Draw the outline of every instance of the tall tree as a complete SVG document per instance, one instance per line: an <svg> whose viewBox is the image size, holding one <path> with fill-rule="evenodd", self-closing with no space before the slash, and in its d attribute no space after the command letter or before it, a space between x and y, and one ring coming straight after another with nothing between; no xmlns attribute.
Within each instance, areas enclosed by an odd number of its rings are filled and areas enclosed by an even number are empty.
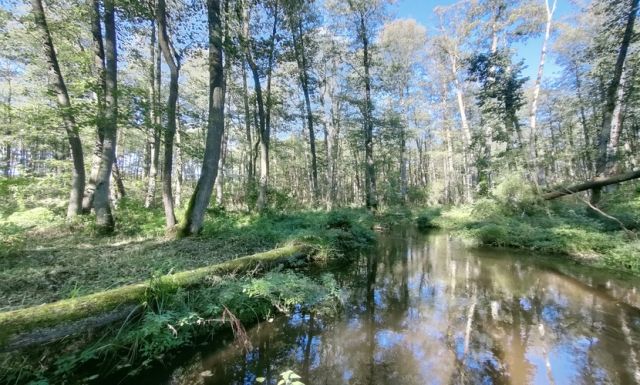
<svg viewBox="0 0 640 385"><path fill-rule="evenodd" d="M96 224L99 230L106 233L114 232L115 220L112 213L109 196L110 190L110 178L115 157L117 137L118 102L117 73L117 42L114 0L104 0L105 52L105 98L104 133L101 162L98 175L94 197L94 207L96 214Z"/></svg>
<svg viewBox="0 0 640 385"><path fill-rule="evenodd" d="M611 79L606 91L602 122L598 139L598 156L596 162L596 174L601 177L610 174L616 161L615 157L617 149L617 141L612 143L612 131L616 136L616 122L614 119L614 113L618 104L623 102L618 96L618 92L623 78L623 71L630 44L632 40L635 21L638 12L639 0L630 0L628 3L629 7L626 13L626 17L624 25L624 29ZM601 187L597 187L591 190L592 193L591 198L592 204L596 204L600 201L601 195Z"/></svg>
<svg viewBox="0 0 640 385"><path fill-rule="evenodd" d="M455 93L458 110L463 137L463 142L464 196L466 201L472 201L473 185L473 157L471 152L472 136L468 115L468 108L465 95L464 84L460 79L461 65L463 59L461 47L463 40L469 36L470 30L469 25L462 20L461 13L464 9L459 3L450 7L439 7L434 11L438 14L440 21L440 36L437 37L438 48L445 52Z"/></svg>
<svg viewBox="0 0 640 385"><path fill-rule="evenodd" d="M37 26L48 66L54 80L52 86L57 96L57 101L64 124L70 148L73 161L72 184L67 211L67 218L74 217L82 212L82 201L85 184L85 174L83 152L81 140L75 118L71 107L71 103L67 88L60 68L47 22L42 2L41 0L32 0L31 3L36 26Z"/></svg>
<svg viewBox="0 0 640 385"><path fill-rule="evenodd" d="M93 206L93 201L100 165L104 136L104 98L106 85L105 82L105 61L100 10L100 0L92 0L91 5L91 30L93 42L94 60L93 68L95 75L95 86L94 84L97 105L96 118L96 134L92 160L89 180L86 187L82 204L83 212L88 213Z"/></svg>
<svg viewBox="0 0 640 385"><path fill-rule="evenodd" d="M149 159L149 167L144 207L147 208L151 207L155 198L156 190L157 177L159 166L159 162L161 135L160 126L161 118L159 108L159 104L161 84L161 58L159 46L157 42L157 23L154 17L151 22L150 43L149 47L150 55L148 95L147 97L148 101L149 148L150 152ZM152 0L152 12L155 13L155 2Z"/></svg>
<svg viewBox="0 0 640 385"><path fill-rule="evenodd" d="M365 204L368 209L376 210L378 207L378 203L376 183L376 174L373 142L373 129L374 125L373 118L373 110L374 108L372 96L371 57L370 34L372 33L370 24L381 8L384 2L378 1L371 3L359 0L348 0L349 11L355 15L354 21L357 39L361 45L362 51L362 80L364 91L364 99L360 105L360 109L363 117L363 126L365 157Z"/></svg>
<svg viewBox="0 0 640 385"><path fill-rule="evenodd" d="M537 172L538 165L537 164L536 137L537 139L537 117L538 101L540 93L542 79L543 75L549 37L550 37L553 17L557 4L557 0L553 0L553 2L550 6L549 0L545 0L546 22L545 31L540 56L537 75L535 83L529 117L530 132L529 139L529 158L534 168L533 173ZM536 184L541 182L540 177L534 175L533 179L536 183Z"/></svg>
<svg viewBox="0 0 640 385"><path fill-rule="evenodd" d="M298 69L299 82L303 92L305 113L309 139L309 144L311 159L311 173L312 191L314 203L318 203L319 195L318 171L315 134L313 114L311 103L311 79L310 70L311 64L309 58L308 48L305 43L308 33L305 21L308 23L308 19L312 17L310 9L310 5L301 0L288 0L285 4L285 8L289 30L292 38L292 44L294 49L294 53Z"/></svg>
<svg viewBox="0 0 640 385"><path fill-rule="evenodd" d="M224 130L224 117L225 91L223 61L223 48L221 12L220 0L207 0L209 34L209 112L205 151L201 174L187 208L184 222L180 230L181 235L185 236L198 233L202 227L205 212L210 200L214 183L218 173L218 167L221 154L221 147Z"/></svg>
<svg viewBox="0 0 640 385"><path fill-rule="evenodd" d="M256 61L254 53L256 49L250 29L250 20L251 10L249 4L242 2L243 24L242 43L247 63L251 71L254 82L254 90L256 95L256 99L258 120L258 131L260 139L260 173L257 206L258 211L264 210L267 206L267 195L269 175L269 157L271 129L271 117L272 103L271 86L273 69L275 58L275 50L276 40L279 22L279 11L278 0L274 0L271 6L271 11L273 15L273 22L269 37L266 43L267 47L267 61L265 70L266 74L266 91L263 93L261 81L260 70Z"/></svg>
<svg viewBox="0 0 640 385"><path fill-rule="evenodd" d="M379 41L383 59L386 65L385 76L390 84L388 86L394 99L397 99L399 121L398 130L400 152L398 157L400 174L399 192L401 204L406 203L408 190L408 176L407 172L408 164L407 154L408 130L410 119L410 106L416 78L420 77L420 71L418 65L426 43L426 29L413 19L401 19L386 23L383 27L379 37Z"/></svg>
<svg viewBox="0 0 640 385"><path fill-rule="evenodd" d="M172 190L172 180L174 139L176 131L176 113L178 94L178 85L180 65L180 59L173 49L167 30L166 0L157 0L156 18L158 26L158 40L164 58L169 68L170 76L169 92L166 109L167 113L167 120L166 127L164 131L164 155L162 173L162 191L163 203L165 214L165 220L167 228L173 228L176 224L176 219L174 211L174 202Z"/></svg>

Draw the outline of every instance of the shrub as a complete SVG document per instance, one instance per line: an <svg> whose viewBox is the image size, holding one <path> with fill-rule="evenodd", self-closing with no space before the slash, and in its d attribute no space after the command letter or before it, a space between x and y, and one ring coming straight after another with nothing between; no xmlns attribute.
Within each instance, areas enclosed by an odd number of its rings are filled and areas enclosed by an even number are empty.
<svg viewBox="0 0 640 385"><path fill-rule="evenodd" d="M513 213L524 213L531 214L537 212L539 209L538 205L540 200L533 187L520 173L511 173L501 178L501 179L491 191L491 195L506 209Z"/></svg>
<svg viewBox="0 0 640 385"><path fill-rule="evenodd" d="M439 217L441 213L441 209L430 209L426 210L417 216L416 220L416 224L419 230L426 230L439 227L434 221L435 219Z"/></svg>
<svg viewBox="0 0 640 385"><path fill-rule="evenodd" d="M498 246L504 246L508 244L507 237L508 234L505 228L496 224L491 223L486 225L482 226L475 231L476 236L482 244Z"/></svg>

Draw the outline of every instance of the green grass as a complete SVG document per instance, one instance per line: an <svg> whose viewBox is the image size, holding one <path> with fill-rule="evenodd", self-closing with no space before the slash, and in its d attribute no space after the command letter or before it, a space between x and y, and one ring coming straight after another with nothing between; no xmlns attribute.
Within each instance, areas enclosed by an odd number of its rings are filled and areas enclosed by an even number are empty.
<svg viewBox="0 0 640 385"><path fill-rule="evenodd" d="M321 254L340 254L345 250L371 241L372 236L369 230L372 224L372 217L363 210L346 210L330 213L315 211L303 211L286 214L273 213L260 215L255 214L217 211L208 213L202 234L197 237L178 239L164 236L164 223L162 209L143 210L141 203L124 201L119 204L116 213L119 225L116 235L102 238L92 231L89 218L67 225L59 215L39 222L32 220L32 209L11 213L14 218L27 217L14 221L3 220L0 230L11 237L2 237L3 251L0 255L0 312L89 294L147 280L152 276L193 269L272 249L300 239L319 248ZM340 216L347 218L350 225L355 224L348 235L341 229L331 225L331 221ZM29 219L29 226L21 226Z"/></svg>
<svg viewBox="0 0 640 385"><path fill-rule="evenodd" d="M293 271L272 271L261 277L241 276L209 281L194 289L168 288L161 282L153 282L144 301L142 313L125 323L121 322L91 335L65 339L52 345L11 353L0 354L0 383L26 383L32 381L41 384L74 383L86 383L96 379L110 378L115 383L125 375L135 375L151 367L160 360L167 362L181 349L208 340L223 329L233 328L239 343L243 343L244 331L235 320L245 325L271 317L274 313L289 312L296 306L322 313L333 312L338 306L339 289L333 277L326 274L314 280Z"/></svg>
<svg viewBox="0 0 640 385"><path fill-rule="evenodd" d="M244 324L255 322L278 312L288 312L295 306L312 307L317 311L336 305L337 286L328 274L315 280L291 271L272 271L263 276L234 274L220 278L220 274L240 270L237 265L249 261L278 258L301 250L321 260L348 258L352 252L372 244L374 217L364 210L306 211L287 213L268 212L261 215L212 209L208 212L202 233L196 237L180 239L165 236L163 214L160 209L145 210L138 201L120 201L116 211L118 226L115 236L103 237L96 234L89 218L81 218L73 223L66 223L63 218L64 211L55 208L23 206L3 212L1 229L3 250L0 254L0 328L5 338L11 333L49 326L112 309L115 304L130 303L142 310L124 323L119 322L90 333L83 333L52 344L0 355L0 382L17 383L32 381L43 384L84 382L83 378L99 378L117 373L134 374L180 349L202 341L230 325L230 313Z"/></svg>
<svg viewBox="0 0 640 385"><path fill-rule="evenodd" d="M640 223L640 194L632 189L618 191L603 204L602 209L621 220L629 231L624 231L617 222L593 212L583 202L569 198L549 202L512 200L508 201L497 194L489 198L482 199L471 205L448 208L430 222L437 227L448 229L477 244L502 247L520 248L568 256L582 262L598 266L640 274L640 241L636 232Z"/></svg>

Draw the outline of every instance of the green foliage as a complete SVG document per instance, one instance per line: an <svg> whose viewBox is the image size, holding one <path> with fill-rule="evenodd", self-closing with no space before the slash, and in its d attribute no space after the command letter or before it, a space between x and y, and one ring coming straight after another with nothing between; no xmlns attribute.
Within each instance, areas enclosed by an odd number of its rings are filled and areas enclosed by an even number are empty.
<svg viewBox="0 0 640 385"><path fill-rule="evenodd" d="M58 383L65 381L74 381L74 372L85 365L100 362L101 375L108 374L117 367L133 374L167 356L177 349L190 345L198 340L233 324L235 317L244 324L254 323L272 315L274 311L287 312L300 307L326 313L335 310L339 296L339 287L331 275L326 274L314 279L289 271L281 272L273 271L260 278L246 276L237 278L229 277L212 281L193 290L173 289L157 279L148 292L143 304L144 308L142 315L118 327L108 330L97 340L87 345L66 349L57 355L43 355L40 359L40 366L29 373L19 373L24 366L14 367L15 363L21 361L26 353L18 354L0 363L2 371L0 381L15 381L19 378L46 379Z"/></svg>
<svg viewBox="0 0 640 385"><path fill-rule="evenodd" d="M299 381L302 377L297 374L291 370L287 370L287 371L280 373L280 379L277 384L278 385L303 385L305 384L300 381Z"/></svg>
<svg viewBox="0 0 640 385"><path fill-rule="evenodd" d="M440 216L441 210L437 208L424 209L417 217L416 220L416 224L419 230L425 231L426 230L438 227L438 225L433 221Z"/></svg>
<svg viewBox="0 0 640 385"><path fill-rule="evenodd" d="M4 258L12 255L19 254L24 249L25 243L25 237L23 228L12 223L0 223L0 258Z"/></svg>
<svg viewBox="0 0 640 385"><path fill-rule="evenodd" d="M59 218L50 210L44 207L34 207L36 208L27 209L23 211L17 211L13 213L6 218L6 223L25 229L38 227L41 229L52 226Z"/></svg>
<svg viewBox="0 0 640 385"><path fill-rule="evenodd" d="M510 212L516 214L533 214L538 212L540 200L539 196L535 191L531 183L524 178L521 173L511 173L502 176L491 192L492 196L505 208Z"/></svg>
<svg viewBox="0 0 640 385"><path fill-rule="evenodd" d="M80 222L73 227L60 225L65 221L60 217L53 221L54 227L33 233L21 227L5 222L0 227L2 248L0 255L9 257L0 259L0 308L5 310L92 293L111 288L147 280L152 276L192 269L217 263L298 242L313 245L319 258L330 259L336 257L343 258L372 243L372 216L364 210L342 210L336 213L317 211L305 211L290 213L266 213L261 215L239 212L224 212L217 209L215 214L208 213L202 234L198 237L179 239L158 238L165 232L163 215L160 209L144 209L141 201L125 199L120 201L115 212L118 219L118 234L107 238L98 236ZM333 218L342 217L345 221L343 228L332 228Z"/></svg>
<svg viewBox="0 0 640 385"><path fill-rule="evenodd" d="M9 216L17 212L30 210L37 208L49 210L53 215L60 216L64 216L66 207L68 192L67 181L68 179L66 173L61 175L41 177L36 178L32 177L4 178L0 178L0 218ZM39 223L46 224L44 220Z"/></svg>
<svg viewBox="0 0 640 385"><path fill-rule="evenodd" d="M164 213L160 208L145 208L141 201L128 198L124 198L119 201L114 214L116 216L118 231L122 234L130 236L140 236L145 237L156 236L160 236L164 234L164 227L165 222Z"/></svg>
<svg viewBox="0 0 640 385"><path fill-rule="evenodd" d="M449 208L432 221L437 226L453 230L464 237L484 245L521 248L556 254L567 255L588 263L600 266L640 273L640 262L637 235L631 235L622 230L618 222L593 213L586 205L564 201L541 202L532 197L526 184L522 184L515 179L507 179L491 191L491 197L479 200L473 205ZM637 228L638 198L635 192L630 197L627 192L621 192L626 198L612 200L603 210L609 213L626 213L626 216L619 216L629 225L628 229Z"/></svg>

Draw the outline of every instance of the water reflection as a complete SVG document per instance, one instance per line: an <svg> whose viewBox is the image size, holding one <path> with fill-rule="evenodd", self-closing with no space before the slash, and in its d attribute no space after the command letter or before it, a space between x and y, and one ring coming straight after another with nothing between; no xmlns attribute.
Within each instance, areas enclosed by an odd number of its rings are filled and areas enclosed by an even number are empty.
<svg viewBox="0 0 640 385"><path fill-rule="evenodd" d="M250 331L255 349L245 355L231 346L194 358L172 374L167 384L254 384L256 377L265 377L268 384L277 384L279 372L292 369L302 376L304 384L394 384L631 384L640 383L640 312L637 307L636 283L614 280L587 269L536 261L497 251L469 251L445 235L417 235L408 230L383 237L376 253L361 258L348 273L339 274L337 278L345 292L345 311L339 319L328 321L304 312L263 324Z"/></svg>

